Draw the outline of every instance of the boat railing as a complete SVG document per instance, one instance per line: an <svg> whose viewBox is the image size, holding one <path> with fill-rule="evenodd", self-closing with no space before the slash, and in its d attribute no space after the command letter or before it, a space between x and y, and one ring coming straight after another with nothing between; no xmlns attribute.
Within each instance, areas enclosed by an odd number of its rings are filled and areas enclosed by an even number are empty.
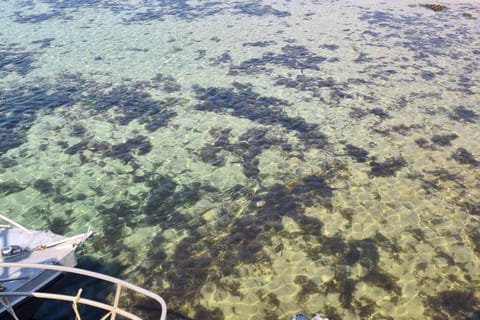
<svg viewBox="0 0 480 320"><path fill-rule="evenodd" d="M106 319L114 320L116 319L117 315L128 319L137 320L141 320L141 318L121 308L120 307L120 298L122 293L122 289L126 288L143 295L153 300L159 304L161 308L158 320L166 320L167 307L163 298L152 292L123 280L110 276L87 270L76 268L66 267L58 265L35 264L13 263L0 262L0 268L14 268L33 269L50 270L59 272L76 274L112 283L116 286L115 293L112 304L108 304L85 298L80 297L80 293L75 296L34 291L32 292L20 292L16 291L10 292L0 292L0 299L4 300L8 297L18 296L31 297L41 299L66 301L75 304L81 304L108 311Z"/></svg>

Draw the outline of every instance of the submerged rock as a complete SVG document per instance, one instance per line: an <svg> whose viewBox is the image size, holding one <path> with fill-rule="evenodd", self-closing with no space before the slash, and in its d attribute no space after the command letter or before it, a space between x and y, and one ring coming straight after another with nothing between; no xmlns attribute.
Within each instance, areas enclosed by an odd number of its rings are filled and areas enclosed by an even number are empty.
<svg viewBox="0 0 480 320"><path fill-rule="evenodd" d="M447 7L445 5L433 4L422 4L421 6L425 8L429 9L435 12L439 12L444 11Z"/></svg>

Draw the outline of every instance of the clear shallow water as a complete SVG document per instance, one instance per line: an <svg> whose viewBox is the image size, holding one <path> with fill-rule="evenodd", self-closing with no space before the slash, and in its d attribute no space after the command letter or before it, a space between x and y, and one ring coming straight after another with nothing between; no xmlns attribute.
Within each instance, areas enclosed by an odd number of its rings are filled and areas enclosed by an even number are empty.
<svg viewBox="0 0 480 320"><path fill-rule="evenodd" d="M81 266L117 275L157 292L167 299L170 309L196 319L290 319L295 312L318 313L333 319L466 319L480 309L479 226L480 207L478 182L480 161L479 108L480 7L476 4L451 3L439 13L410 1L376 3L372 1L309 2L67 1L4 1L0 15L0 211L29 226L68 234L86 230L89 224L99 235L84 249Z"/></svg>

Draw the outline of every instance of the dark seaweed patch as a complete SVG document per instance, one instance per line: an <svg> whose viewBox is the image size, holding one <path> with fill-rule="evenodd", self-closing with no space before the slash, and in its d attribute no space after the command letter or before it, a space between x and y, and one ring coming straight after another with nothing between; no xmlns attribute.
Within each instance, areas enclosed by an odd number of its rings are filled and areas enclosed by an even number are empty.
<svg viewBox="0 0 480 320"><path fill-rule="evenodd" d="M87 150L88 147L90 143L90 142L86 140L77 143L67 148L64 152L67 154L71 155L76 154L83 151Z"/></svg>
<svg viewBox="0 0 480 320"><path fill-rule="evenodd" d="M293 78L280 76L276 78L275 85L282 86L289 88L292 88L303 91L308 91L312 92L314 97L319 99L324 102L328 103L332 102L338 102L342 99L354 98L352 94L347 92L351 89L349 84L364 84L367 82L362 79L349 79L343 82L339 82L330 77L326 78L320 77L309 77L301 74ZM326 100L323 96L322 92L325 88L329 89L330 96L330 100Z"/></svg>
<svg viewBox="0 0 480 320"><path fill-rule="evenodd" d="M438 135L434 135L431 139L432 143L433 143L440 146L449 146L451 145L451 141L459 137L457 136L459 135L454 134Z"/></svg>
<svg viewBox="0 0 480 320"><path fill-rule="evenodd" d="M254 58L247 60L236 66L231 66L229 74L235 75L238 74L249 74L264 73L270 71L268 65L279 65L287 68L301 70L308 69L319 70L318 65L325 61L326 57L316 55L310 52L306 47L302 46L287 45L282 48L282 53L278 54L275 54L271 52L266 53L260 58Z"/></svg>
<svg viewBox="0 0 480 320"><path fill-rule="evenodd" d="M419 128L421 126L419 125L411 125L409 126L402 124L398 125L395 125L388 129L382 130L383 129L374 128L373 130L376 132L381 134L385 136L388 136L393 132L397 133L401 135L405 136L413 129Z"/></svg>
<svg viewBox="0 0 480 320"><path fill-rule="evenodd" d="M378 250L378 246L383 248L392 252L397 252L400 250L397 245L380 234L377 234L374 239L369 239L357 240L346 242L338 235L331 238L324 237L322 241L322 249L316 252L317 256L310 255L312 259L317 259L325 255L331 255L335 257L339 263L336 268L334 278L326 284L326 293L338 293L340 301L343 307L348 309L354 307L359 314L365 314L369 313L369 308L365 301L355 299L354 295L355 287L358 282L365 282L382 288L392 295L397 296L401 295L401 289L397 284L397 279L381 270L378 265L380 258ZM349 266L359 263L366 271L365 275L359 278L351 278L349 272Z"/></svg>
<svg viewBox="0 0 480 320"><path fill-rule="evenodd" d="M136 165L134 156L131 154L145 155L151 151L151 146L150 142L148 138L144 136L137 136L133 138L129 138L125 143L114 145L104 154L107 156L115 159L119 159L126 163L131 163Z"/></svg>
<svg viewBox="0 0 480 320"><path fill-rule="evenodd" d="M208 309L202 306L196 306L195 309L195 319L204 319L219 320L223 320L224 318L223 312L222 312L220 308L215 308L211 310Z"/></svg>
<svg viewBox="0 0 480 320"><path fill-rule="evenodd" d="M377 269L372 270L360 280L384 289L386 292L393 293L397 295L401 295L401 288L397 284L397 279L390 275L376 268Z"/></svg>
<svg viewBox="0 0 480 320"><path fill-rule="evenodd" d="M348 155L353 158L359 162L366 162L366 161L368 158L368 154L369 154L367 150L354 146L350 144L347 144L345 147Z"/></svg>
<svg viewBox="0 0 480 320"><path fill-rule="evenodd" d="M390 13L379 11L367 11L361 15L359 19L363 21L367 21L370 24L377 24L382 26L383 27L387 27L385 26L391 27L391 22L395 21L395 20L394 16Z"/></svg>
<svg viewBox="0 0 480 320"><path fill-rule="evenodd" d="M121 160L125 163L129 163L134 169L139 168L134 155L144 155L150 152L152 147L148 138L144 136L140 135L128 139L123 143L112 145L107 142L102 142L86 140L81 141L67 148L64 152L69 155L80 154L83 163L83 152L87 150L103 155L103 156Z"/></svg>
<svg viewBox="0 0 480 320"><path fill-rule="evenodd" d="M301 305L305 303L308 299L310 295L320 293L320 291L318 287L315 282L314 282L306 276L302 275L297 275L294 280L294 283L300 286L300 289L296 296L297 300L297 303Z"/></svg>
<svg viewBox="0 0 480 320"><path fill-rule="evenodd" d="M70 135L76 137L80 137L85 136L85 135L87 132L87 130L83 125L79 124L74 124L72 128L71 133Z"/></svg>
<svg viewBox="0 0 480 320"><path fill-rule="evenodd" d="M232 63L232 59L229 53L228 52L224 52L223 54L215 58L211 58L210 60L211 64L217 66L215 65L226 64L230 64Z"/></svg>
<svg viewBox="0 0 480 320"><path fill-rule="evenodd" d="M379 261L379 255L376 243L370 239L361 240L351 241L349 244L349 250L355 249L359 252L358 261L354 261L360 263L360 265L367 269L371 271L376 269Z"/></svg>
<svg viewBox="0 0 480 320"><path fill-rule="evenodd" d="M48 20L55 19L62 19L66 20L71 18L60 11L54 10L51 11L46 13L38 14L25 15L18 12L15 13L15 20L13 20L17 23L23 23L21 24L29 23L34 24L43 22Z"/></svg>
<svg viewBox="0 0 480 320"><path fill-rule="evenodd" d="M432 148L427 139L423 138L418 138L420 139L416 139L415 142L419 147L423 149L427 149Z"/></svg>
<svg viewBox="0 0 480 320"><path fill-rule="evenodd" d="M205 145L200 151L200 152L199 156L202 161L210 164L214 166L223 166L225 163L225 158L223 155L219 154L221 150L222 149L211 145Z"/></svg>
<svg viewBox="0 0 480 320"><path fill-rule="evenodd" d="M22 185L17 182L11 181L7 181L5 182L0 182L0 195L4 196L13 193L19 192L25 189L26 187Z"/></svg>
<svg viewBox="0 0 480 320"><path fill-rule="evenodd" d="M235 216L227 210L221 210L221 215L215 223L215 228L225 235L219 238L200 237L198 229L206 224L201 218L194 220L178 212L176 208L194 205L201 197L201 193L207 192L211 194L216 191L210 187L198 184L181 185L172 179L165 176L160 176L152 173L144 180L145 186L151 188L146 205L140 208L134 205L118 204L111 208L97 208L104 219L104 231L109 241L120 242L119 248L126 246L121 240L125 231L143 225L157 224L163 229L173 228L189 232L189 236L183 238L177 246L172 256L166 259L162 246L154 245L164 241L161 235L148 244L149 258L140 268L149 283L167 280L170 285L164 292L164 296L168 297L170 308L174 309L196 299L205 283L215 283L217 287L240 296L239 287L240 283L224 281L225 277L231 275L238 275L236 268L239 264L247 264L270 263L270 259L264 249L265 246L271 246L270 235L283 231L282 217L288 216L297 222L305 236L321 238L322 223L316 219L304 215L304 206L326 204L333 195L325 177L321 176L306 177L288 186L276 185L269 188L262 188L256 195L242 187L233 188L232 192L241 193L236 197L249 197L250 202L241 216ZM297 298L302 301L307 299L309 294L319 291L316 285L306 278L297 278L297 282L302 288ZM216 143L236 147L246 143L229 144L229 130L214 130L210 133L216 138ZM281 303L271 295L266 298L274 305ZM203 309L200 314L212 318L211 314ZM193 313L201 307L193 306ZM119 228L121 232L112 233ZM265 135L261 132L260 139Z"/></svg>
<svg viewBox="0 0 480 320"><path fill-rule="evenodd" d="M436 74L430 71L422 71L421 76L424 80L430 80L434 79L436 75L434 75Z"/></svg>
<svg viewBox="0 0 480 320"><path fill-rule="evenodd" d="M466 108L462 106L458 107L456 107L453 114L450 114L450 118L457 121L471 122L471 123L475 122L478 116L475 112Z"/></svg>
<svg viewBox="0 0 480 320"><path fill-rule="evenodd" d="M467 213L471 215L480 216L480 204L478 203L469 202L465 202L460 205L467 211Z"/></svg>
<svg viewBox="0 0 480 320"><path fill-rule="evenodd" d="M15 72L23 76L32 71L34 59L33 58L33 54L30 52L23 51L13 47L0 46L0 74L7 74L11 72ZM9 100L5 97L5 99L8 104Z"/></svg>
<svg viewBox="0 0 480 320"><path fill-rule="evenodd" d="M368 111L358 108L353 108L351 112L349 112L349 116L354 119L362 119L368 115Z"/></svg>
<svg viewBox="0 0 480 320"><path fill-rule="evenodd" d="M25 142L26 133L40 111L47 113L59 107L67 107L79 103L86 106L91 115L101 115L111 110L115 110L116 116L106 115L105 120L125 126L135 119L149 131L154 131L167 125L176 112L172 108L178 101L174 99L163 101L152 100L151 95L141 90L149 83L135 83L131 86L124 85L113 87L98 84L84 80L77 75L64 74L54 86L43 85L42 87L30 86L9 90L3 93L4 103L0 104L0 147L0 155L11 149L17 147ZM78 153L87 146L89 142L81 142L65 152L69 154ZM77 132L82 133L81 129ZM0 52L0 60L2 56Z"/></svg>
<svg viewBox="0 0 480 320"><path fill-rule="evenodd" d="M117 202L110 208L103 206L99 206L96 208L103 220L102 226L103 230L103 236L105 240L110 243L116 243L116 245L111 248L113 255L119 255L126 246L122 245L122 241L125 235L126 228L135 228L137 225L138 209L133 207L131 204L124 202Z"/></svg>
<svg viewBox="0 0 480 320"><path fill-rule="evenodd" d="M466 290L459 290L452 290L444 291L440 292L437 296L428 298L428 302L430 306L434 310L434 312L440 316L450 316L456 318L465 318L475 311L480 307L480 301L476 297L474 291Z"/></svg>
<svg viewBox="0 0 480 320"><path fill-rule="evenodd" d="M439 180L444 181L453 181L459 183L461 182L461 180L460 176L452 173L444 169L438 169L428 172L439 178Z"/></svg>
<svg viewBox="0 0 480 320"><path fill-rule="evenodd" d="M45 39L35 40L30 43L34 44L38 44L41 49L50 47L51 43L56 39L54 38L43 38Z"/></svg>
<svg viewBox="0 0 480 320"><path fill-rule="evenodd" d="M354 302L354 307L361 319L366 319L368 318L375 313L376 309L376 302L366 298L363 297L358 300ZM381 318L385 320L390 320L389 318L385 318Z"/></svg>
<svg viewBox="0 0 480 320"><path fill-rule="evenodd" d="M0 166L5 169L8 168L14 167L14 166L18 165L18 162L15 160L8 157L0 157Z"/></svg>
<svg viewBox="0 0 480 320"><path fill-rule="evenodd" d="M246 42L242 44L242 46L261 47L267 47L272 45L276 43L275 41L256 41L254 42Z"/></svg>
<svg viewBox="0 0 480 320"><path fill-rule="evenodd" d="M281 313L280 310L280 301L276 294L272 292L267 294L265 298L265 294L262 290L258 290L256 295L260 298L258 299L264 303L263 314L263 316L265 320L274 320L279 318Z"/></svg>
<svg viewBox="0 0 480 320"><path fill-rule="evenodd" d="M370 43L377 46L384 47L384 37L380 36L382 33L389 33L393 30L397 35L400 40L396 43L413 53L413 59L417 61L428 61L429 65L433 67L434 63L428 60L436 56L446 56L454 60L457 55L453 49L458 45L454 40L448 37L438 37L438 30L456 32L465 34L464 28L457 25L451 25L447 30L446 26L439 27L439 25L431 22L429 19L423 19L421 13L408 15L377 11L366 11L360 16L360 20L367 21L371 26L371 32L378 32L378 36L370 39ZM462 91L471 93L471 80L464 83L458 83ZM426 74L427 78L431 77L431 74ZM473 37L469 38L473 41Z"/></svg>
<svg viewBox="0 0 480 320"><path fill-rule="evenodd" d="M166 126L171 118L177 113L169 108L176 101L157 101L152 99L150 94L141 90L143 84L139 83L134 86L122 85L111 88L97 88L93 91L89 91L82 97L82 101L90 106L90 112L93 114L102 114L111 109L117 110L117 115L114 117L108 117L107 120L122 125L126 125L134 120L138 120L140 124L143 124L148 131L155 131L160 128Z"/></svg>
<svg viewBox="0 0 480 320"><path fill-rule="evenodd" d="M390 118L390 115L382 109L377 107L378 108L374 108L369 111L372 114L378 117L383 120L384 119L386 119Z"/></svg>
<svg viewBox="0 0 480 320"><path fill-rule="evenodd" d="M370 162L371 169L370 174L372 176L382 177L393 176L397 173L396 172L407 165L406 161L403 157L395 158L387 158L384 162L378 162L374 160Z"/></svg>
<svg viewBox="0 0 480 320"><path fill-rule="evenodd" d="M352 302L354 298L353 295L355 290L356 282L355 280L348 278L347 274L344 270L336 271L334 278L337 284L335 292L339 292L339 299L343 307L347 309L351 307Z"/></svg>
<svg viewBox="0 0 480 320"><path fill-rule="evenodd" d="M420 125L415 125L415 124L407 126L408 125L401 124L399 125L392 126L391 131L395 132L401 135L406 136L411 130L416 129L420 127Z"/></svg>
<svg viewBox="0 0 480 320"><path fill-rule="evenodd" d="M262 5L256 2L239 2L233 7L234 11L234 14L243 14L251 16L258 16L273 15L277 17L285 17L290 16L289 12L276 9L269 5Z"/></svg>
<svg viewBox="0 0 480 320"><path fill-rule="evenodd" d="M206 50L204 49L199 49L201 50L196 50L196 53L199 55L193 60L199 60L203 59L206 55Z"/></svg>
<svg viewBox="0 0 480 320"><path fill-rule="evenodd" d="M205 89L198 87L194 87L198 99L202 102L194 107L199 111L228 112L233 116L244 118L266 125L279 125L285 129L295 131L300 139L305 142L305 145L310 147L323 148L327 143L326 137L319 131L318 125L307 123L302 117L289 117L286 113L282 111L281 107L290 104L286 101L271 97L264 97L252 91L250 86L245 86L240 84L236 84L237 90L232 89L214 88Z"/></svg>
<svg viewBox="0 0 480 320"><path fill-rule="evenodd" d="M476 160L472 154L465 149L463 148L459 148L452 154L452 158L456 161L461 164L468 164L477 167L480 165L480 162Z"/></svg>
<svg viewBox="0 0 480 320"><path fill-rule="evenodd" d="M175 18L189 21L221 13L224 11L222 3L217 1L208 1L196 4L192 4L186 0L163 0L159 3L155 2L150 3L146 2L141 5L148 8L144 11L135 13L127 19L124 19L124 23L141 23L147 21L162 21L165 17L172 16L177 17Z"/></svg>
<svg viewBox="0 0 480 320"><path fill-rule="evenodd" d="M69 226L71 222L66 219L62 217L55 217L52 219L48 219L48 230L52 231L53 233L60 234L65 234L70 230Z"/></svg>
<svg viewBox="0 0 480 320"><path fill-rule="evenodd" d="M44 194L49 194L53 192L54 192L55 189L52 183L49 181L45 179L39 179L34 182L33 187L36 190Z"/></svg>
<svg viewBox="0 0 480 320"><path fill-rule="evenodd" d="M204 145L198 154L201 160L212 165L217 166L224 165L226 152L229 152L242 160L242 166L244 174L248 177L256 177L259 172L258 165L260 161L256 158L263 150L280 145L286 141L270 134L267 128L250 129L240 136L238 143L230 143L229 138L231 129L220 129L214 128L209 131L216 139L215 143Z"/></svg>
<svg viewBox="0 0 480 320"><path fill-rule="evenodd" d="M154 84L157 82L161 84L161 89L166 92L170 93L182 90L180 85L176 80L176 79L171 76L165 76L159 73L151 80L155 83Z"/></svg>
<svg viewBox="0 0 480 320"><path fill-rule="evenodd" d="M339 47L338 45L332 44L324 44L319 47L320 48L333 51L337 50Z"/></svg>

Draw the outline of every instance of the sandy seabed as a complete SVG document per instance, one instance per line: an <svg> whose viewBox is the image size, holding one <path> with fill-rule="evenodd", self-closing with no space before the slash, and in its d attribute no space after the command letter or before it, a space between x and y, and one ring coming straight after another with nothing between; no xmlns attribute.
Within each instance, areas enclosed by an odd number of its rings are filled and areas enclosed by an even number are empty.
<svg viewBox="0 0 480 320"><path fill-rule="evenodd" d="M475 319L480 309L480 234L479 169L480 165L479 108L480 7L476 1L437 2L447 7L437 12L416 1L259 2L131 1L34 1L28 2L4 1L0 19L0 211L26 225L72 235L91 226L99 235L83 249L79 266L120 276L165 296L171 311L197 319L290 319L294 313L320 314L332 319ZM107 295L104 289L84 282L84 290L94 296ZM143 310L145 318L155 316Z"/></svg>

